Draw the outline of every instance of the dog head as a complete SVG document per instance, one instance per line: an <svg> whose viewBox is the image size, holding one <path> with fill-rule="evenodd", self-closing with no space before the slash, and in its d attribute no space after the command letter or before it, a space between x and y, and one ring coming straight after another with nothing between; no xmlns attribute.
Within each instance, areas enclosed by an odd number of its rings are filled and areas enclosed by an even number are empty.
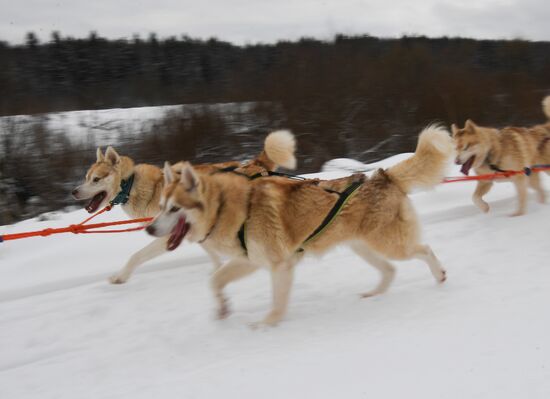
<svg viewBox="0 0 550 399"><path fill-rule="evenodd" d="M119 155L113 148L109 146L104 155L99 147L96 153L97 158L95 163L89 169L86 174L85 182L72 191L73 197L78 200L84 200L91 199L85 208L89 213L93 213L101 207L106 205L115 198L120 189L121 177L121 169L120 167L121 159Z"/></svg>
<svg viewBox="0 0 550 399"><path fill-rule="evenodd" d="M487 157L488 149L482 134L481 133L481 128L468 118L465 124L464 128L460 129L454 124L451 125L453 138L455 144L457 156L456 161L456 165L462 165L461 172L467 176L472 167L476 168L481 166Z"/></svg>
<svg viewBox="0 0 550 399"><path fill-rule="evenodd" d="M181 168L179 174L175 172L167 161L164 167L164 187L159 204L160 208L159 213L151 224L146 229L148 233L154 236L159 237L170 235L167 247L169 251L177 248L192 227L201 223L204 215L205 205L205 201L201 179L191 165L186 162L181 163Z"/></svg>

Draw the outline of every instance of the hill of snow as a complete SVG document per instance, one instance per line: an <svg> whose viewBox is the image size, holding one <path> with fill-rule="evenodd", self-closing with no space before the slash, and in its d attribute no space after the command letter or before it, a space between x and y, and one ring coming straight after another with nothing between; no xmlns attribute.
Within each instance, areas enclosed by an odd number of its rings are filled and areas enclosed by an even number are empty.
<svg viewBox="0 0 550 399"><path fill-rule="evenodd" d="M454 183L411 195L423 225L425 241L430 244L448 271L448 282L438 287L426 266L419 261L397 262L397 279L386 295L362 300L356 295L374 286L379 279L375 270L345 248L337 249L321 259L308 258L298 266L288 315L278 327L254 332L247 323L260 319L270 307L271 291L268 273L262 271L227 288L234 313L225 321L214 320L214 302L208 286L211 265L199 246L188 244L140 269L126 285L114 286L107 283L107 277L122 267L129 256L151 240L145 233L79 236L65 235L0 243L0 398L9 398L271 398L515 398L550 398L550 311L548 223L550 219L550 204L540 205L530 193L527 216L509 218L515 207L515 192L511 183L497 183L487 198L493 209L484 215L470 201L474 183ZM0 226L0 234L59 226L81 221L87 216L82 209L47 221L28 220L13 226ZM117 208L100 220L126 218ZM321 177L335 177L344 173L334 166ZM550 178L544 175L543 183L550 188ZM341 160L345 170L355 167Z"/></svg>

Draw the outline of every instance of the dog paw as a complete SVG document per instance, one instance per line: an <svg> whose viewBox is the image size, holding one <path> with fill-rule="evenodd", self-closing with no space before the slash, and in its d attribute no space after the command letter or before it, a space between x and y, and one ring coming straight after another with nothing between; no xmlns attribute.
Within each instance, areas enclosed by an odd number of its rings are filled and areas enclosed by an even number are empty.
<svg viewBox="0 0 550 399"><path fill-rule="evenodd" d="M218 309L216 316L218 320L222 320L227 318L230 314L231 313L228 306L224 305Z"/></svg>
<svg viewBox="0 0 550 399"><path fill-rule="evenodd" d="M267 322L264 320L256 322L250 323L248 324L249 328L256 331L259 330L266 330L276 326L278 322L272 323Z"/></svg>
<svg viewBox="0 0 550 399"><path fill-rule="evenodd" d="M128 279L127 277L116 274L109 278L109 282L112 284L122 284L126 283Z"/></svg>
<svg viewBox="0 0 550 399"><path fill-rule="evenodd" d="M282 317L278 312L274 312L272 313L271 313L266 317L262 320L254 323L249 324L250 328L257 330L255 329L274 327L279 323Z"/></svg>
<svg viewBox="0 0 550 399"><path fill-rule="evenodd" d="M525 214L525 211L517 211L512 214L508 216L513 217L521 216Z"/></svg>
<svg viewBox="0 0 550 399"><path fill-rule="evenodd" d="M444 283L447 279L447 274L446 270L442 269L441 271L441 275L439 276L437 280L440 284Z"/></svg>
<svg viewBox="0 0 550 399"><path fill-rule="evenodd" d="M484 213L488 213L490 209L490 208L489 204L484 201L478 201L480 202L476 202L476 206Z"/></svg>
<svg viewBox="0 0 550 399"><path fill-rule="evenodd" d="M368 298L370 298L378 295L380 294L374 291L368 291L370 292L361 293L360 292L359 297L363 299Z"/></svg>

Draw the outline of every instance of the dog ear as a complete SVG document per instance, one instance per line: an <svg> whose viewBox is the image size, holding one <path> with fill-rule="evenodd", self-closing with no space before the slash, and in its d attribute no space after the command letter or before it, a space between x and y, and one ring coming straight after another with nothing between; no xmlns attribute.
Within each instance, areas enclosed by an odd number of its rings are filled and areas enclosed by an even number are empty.
<svg viewBox="0 0 550 399"><path fill-rule="evenodd" d="M174 176L171 165L170 164L167 160L164 165L164 180L165 186L171 184L174 180Z"/></svg>
<svg viewBox="0 0 550 399"><path fill-rule="evenodd" d="M106 151L105 153L105 157L107 161L111 163L113 166L116 165L120 162L120 157L118 153L110 146L109 146Z"/></svg>
<svg viewBox="0 0 550 399"><path fill-rule="evenodd" d="M453 137L457 134L459 130L458 126L454 123L451 125L451 129Z"/></svg>
<svg viewBox="0 0 550 399"><path fill-rule="evenodd" d="M199 183L199 179L195 171L189 162L185 162L182 167L181 172L181 176L180 181L188 192L195 191Z"/></svg>
<svg viewBox="0 0 550 399"><path fill-rule="evenodd" d="M102 152L101 147L98 147L96 151L96 162L102 162L106 159L105 158Z"/></svg>
<svg viewBox="0 0 550 399"><path fill-rule="evenodd" d="M468 119L465 124L465 128L468 130L474 130L478 127L477 126L471 119Z"/></svg>

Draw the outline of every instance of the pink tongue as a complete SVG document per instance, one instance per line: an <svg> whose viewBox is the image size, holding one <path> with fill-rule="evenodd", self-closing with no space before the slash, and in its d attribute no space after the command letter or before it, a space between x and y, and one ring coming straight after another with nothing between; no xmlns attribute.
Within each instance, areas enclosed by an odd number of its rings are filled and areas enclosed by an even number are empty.
<svg viewBox="0 0 550 399"><path fill-rule="evenodd" d="M92 213L96 211L99 207L99 206L106 196L108 194L105 192L100 192L94 196L86 207L85 209L90 213Z"/></svg>
<svg viewBox="0 0 550 399"><path fill-rule="evenodd" d="M185 217L180 217L177 224L172 231L167 244L167 250L171 251L177 248L181 243L183 239L187 233L189 229L189 225L186 221Z"/></svg>
<svg viewBox="0 0 550 399"><path fill-rule="evenodd" d="M467 176L469 174L469 170L470 170L474 162L475 158L475 156L471 156L462 166L461 169L461 173L462 173Z"/></svg>

